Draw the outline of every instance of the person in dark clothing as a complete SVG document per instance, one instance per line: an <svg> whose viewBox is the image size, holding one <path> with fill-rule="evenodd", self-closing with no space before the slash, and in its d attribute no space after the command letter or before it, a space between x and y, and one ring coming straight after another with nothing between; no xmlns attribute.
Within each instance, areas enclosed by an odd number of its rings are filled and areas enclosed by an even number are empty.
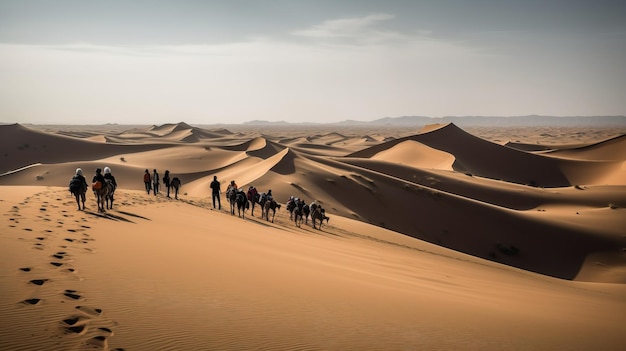
<svg viewBox="0 0 626 351"><path fill-rule="evenodd" d="M159 176L156 169L154 169L153 172L152 178L153 188L153 192L155 196L156 196L159 191L158 189L159 185Z"/></svg>
<svg viewBox="0 0 626 351"><path fill-rule="evenodd" d="M220 183L217 179L217 176L214 176L214 180L211 182L210 187L212 190L212 196L213 206L215 209L216 205L216 200L217 198L218 205L218 209L222 210L221 209L221 198L220 200L221 187Z"/></svg>
<svg viewBox="0 0 626 351"><path fill-rule="evenodd" d="M69 185L69 189L71 193L75 196L78 207L78 210L81 210L80 201L81 199L83 204L82 209L85 210L86 192L88 188L88 185L84 176L81 168L77 168L75 174L70 181Z"/></svg>
<svg viewBox="0 0 626 351"><path fill-rule="evenodd" d="M167 190L167 196L169 199L170 195L170 179L169 170L166 170L163 177L163 182Z"/></svg>
<svg viewBox="0 0 626 351"><path fill-rule="evenodd" d="M77 168L75 174L74 178L76 178L82 186L86 189L88 188L88 183L87 185L86 179L83 174L83 172L81 168Z"/></svg>
<svg viewBox="0 0 626 351"><path fill-rule="evenodd" d="M100 182L100 187L104 186L105 182L105 179L103 175L102 174L102 170L99 168L96 169L96 173L94 176L92 180L92 183ZM98 186L96 185L91 185L94 186Z"/></svg>
<svg viewBox="0 0 626 351"><path fill-rule="evenodd" d="M151 189L151 177L148 169L146 169L144 175L144 183L147 194L149 194Z"/></svg>
<svg viewBox="0 0 626 351"><path fill-rule="evenodd" d="M111 180L111 183L115 186L113 187L117 188L117 184L114 176L112 175L111 170L109 167L105 167L104 170L104 178L110 180Z"/></svg>

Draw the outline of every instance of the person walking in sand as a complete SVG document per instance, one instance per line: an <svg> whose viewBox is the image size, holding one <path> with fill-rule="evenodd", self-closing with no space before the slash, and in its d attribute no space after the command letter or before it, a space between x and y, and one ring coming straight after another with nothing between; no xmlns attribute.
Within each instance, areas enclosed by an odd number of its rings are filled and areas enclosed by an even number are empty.
<svg viewBox="0 0 626 351"><path fill-rule="evenodd" d="M167 196L169 199L170 195L170 179L169 170L166 170L164 174L163 181L165 186L167 190Z"/></svg>
<svg viewBox="0 0 626 351"><path fill-rule="evenodd" d="M146 169L144 175L144 183L147 194L149 194L151 189L151 177L148 169Z"/></svg>
<svg viewBox="0 0 626 351"><path fill-rule="evenodd" d="M217 207L216 206L216 200L217 198L218 205L218 209L222 210L221 209L221 201L220 196L221 190L220 183L217 179L217 175L216 177L215 175L213 180L210 184L210 188L212 189L212 196L213 208Z"/></svg>
<svg viewBox="0 0 626 351"><path fill-rule="evenodd" d="M153 192L155 196L156 196L159 191L158 189L159 183L159 176L156 169L153 169L152 181L153 185Z"/></svg>

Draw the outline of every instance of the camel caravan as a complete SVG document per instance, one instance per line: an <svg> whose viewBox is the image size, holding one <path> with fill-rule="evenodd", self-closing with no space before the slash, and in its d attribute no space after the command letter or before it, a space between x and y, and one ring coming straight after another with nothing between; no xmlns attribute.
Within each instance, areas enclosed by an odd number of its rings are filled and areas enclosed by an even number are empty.
<svg viewBox="0 0 626 351"><path fill-rule="evenodd" d="M325 209L314 201L312 204L306 204L304 200L291 196L287 203L286 209L290 214L290 220L294 220L296 226L300 227L303 221L307 224L310 216L313 229L321 229L321 225L325 219L328 224L329 218L325 213ZM316 222L320 222L318 226L316 226Z"/></svg>
<svg viewBox="0 0 626 351"><path fill-rule="evenodd" d="M252 217L257 204L261 209L261 218L273 223L277 212L282 207L274 198L271 190L260 194L254 186L249 187L247 191L240 189L233 179L228 186L226 193L226 197L230 205L230 214L235 216L235 210L240 218L245 218L245 212L250 208ZM310 217L313 229L320 229L324 220L328 223L329 219L321 205L315 202L308 204L301 198L291 196L286 204L287 211L297 227L301 227L302 222L308 225ZM106 212L106 210L113 209L114 194L117 187L117 183L109 167L104 167L104 175L100 168L96 168L96 173L92 180L91 188L94 193L98 207L98 212ZM70 179L69 190L76 200L78 210L85 210L86 193L89 187L82 170L77 167L75 175ZM159 177L156 169L150 174L146 168L143 180L148 195L152 189L155 195L159 193ZM163 181L167 189L167 197L170 198L170 189L174 194L175 198L178 199L178 194L182 183L178 177L174 177L170 180L169 171L165 170ZM213 205L214 209L217 201L221 210L221 203L219 202L220 184L215 176L211 186L213 193Z"/></svg>
<svg viewBox="0 0 626 351"><path fill-rule="evenodd" d="M239 217L245 218L245 211L251 208L251 215L254 216L254 210L257 204L261 209L261 217L273 223L277 211L282 206L274 200L271 189L266 193L259 193L254 186L250 186L246 192L242 189L238 188L234 180L229 185L226 192L226 197L229 202L231 215L234 215L236 210ZM302 199L291 196L287 202L286 208L290 215L290 220L293 220L297 227L301 227L302 222L309 223L309 216L311 219L311 224L314 229L320 229L324 219L328 223L330 218L326 215L325 210L322 206L315 202L308 204Z"/></svg>

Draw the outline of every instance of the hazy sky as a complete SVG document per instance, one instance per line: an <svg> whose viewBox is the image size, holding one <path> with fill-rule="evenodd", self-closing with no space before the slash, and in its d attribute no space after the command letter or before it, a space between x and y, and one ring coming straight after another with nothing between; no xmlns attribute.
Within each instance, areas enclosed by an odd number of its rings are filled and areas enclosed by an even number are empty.
<svg viewBox="0 0 626 351"><path fill-rule="evenodd" d="M497 115L626 115L626 1L584 0L504 0L370 1L366 0L302 1L272 0L226 1L0 0L0 122L39 123L129 123L156 124L184 121L188 123L238 123L253 120L331 122L349 119L363 120L410 115L432 116Z"/></svg>

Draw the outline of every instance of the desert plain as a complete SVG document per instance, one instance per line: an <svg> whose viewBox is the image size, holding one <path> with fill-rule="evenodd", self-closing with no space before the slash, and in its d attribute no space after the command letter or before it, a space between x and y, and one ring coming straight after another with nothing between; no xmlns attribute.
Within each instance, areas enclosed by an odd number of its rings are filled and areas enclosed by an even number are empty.
<svg viewBox="0 0 626 351"><path fill-rule="evenodd" d="M155 126L92 125L72 126L0 125L0 350L623 350L626 344L626 128L502 127L459 128L455 123L407 127L294 126L192 126L182 122ZM280 206L273 221L262 218L260 207L233 216L223 193L221 209L213 207L209 185L216 175L224 190L231 179L244 189L254 186L262 193L271 189ZM99 213L92 191L87 192L86 210L79 210L67 184L79 167L90 182L96 168L110 167L118 183L113 208ZM284 208L290 195L323 205L329 220L316 230L308 222L297 226ZM142 176L145 170L168 171L183 182L178 198L145 192Z"/></svg>

